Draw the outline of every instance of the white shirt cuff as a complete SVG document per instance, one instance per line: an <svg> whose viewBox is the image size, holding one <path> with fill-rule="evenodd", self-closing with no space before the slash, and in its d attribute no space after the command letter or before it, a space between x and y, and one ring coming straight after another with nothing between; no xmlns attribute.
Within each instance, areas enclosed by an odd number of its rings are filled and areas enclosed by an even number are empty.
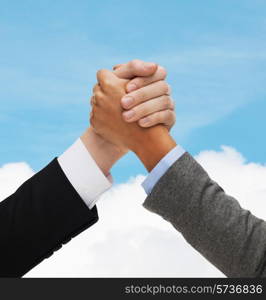
<svg viewBox="0 0 266 300"><path fill-rule="evenodd" d="M110 188L112 185L111 180L112 182L111 176L106 177L102 172L80 139L78 139L75 143L62 154L58 159L58 161L63 171L70 182L80 196L91 210L98 200L100 195Z"/></svg>

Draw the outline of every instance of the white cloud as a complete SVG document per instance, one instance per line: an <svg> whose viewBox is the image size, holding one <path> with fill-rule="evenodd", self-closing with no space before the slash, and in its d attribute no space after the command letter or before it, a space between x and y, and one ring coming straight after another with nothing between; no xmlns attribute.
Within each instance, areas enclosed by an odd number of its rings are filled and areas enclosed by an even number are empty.
<svg viewBox="0 0 266 300"><path fill-rule="evenodd" d="M172 226L158 216L149 212L141 206L145 198L145 194L140 185L144 177L140 175L124 184L116 185L99 200L98 207L100 222L78 236L47 260L28 273L27 277L55 277L59 276L66 277L122 277L127 276L140 277L215 277L223 275L192 248ZM221 151L203 151L197 156L197 160L205 167L213 179L217 180L226 191L237 198L244 207L249 209L259 217L266 218L266 166L252 163L247 163L241 154L232 148L223 146ZM5 196L10 185L9 191L14 190L14 186L19 184L31 175L31 169L25 164L10 164L0 169L0 197ZM2 187L4 181L5 191Z"/></svg>
<svg viewBox="0 0 266 300"><path fill-rule="evenodd" d="M0 169L0 200L4 199L13 193L14 193L17 188L34 174L33 170L25 163L21 162L23 163L11 163L3 165Z"/></svg>
<svg viewBox="0 0 266 300"><path fill-rule="evenodd" d="M225 146L222 146L222 152L208 151L202 151L196 158L200 163L208 172L211 177L221 185L228 194L233 196L240 201L242 207L251 210L252 213L261 218L266 219L266 165L257 164L252 162L248 163L242 155L233 148Z"/></svg>

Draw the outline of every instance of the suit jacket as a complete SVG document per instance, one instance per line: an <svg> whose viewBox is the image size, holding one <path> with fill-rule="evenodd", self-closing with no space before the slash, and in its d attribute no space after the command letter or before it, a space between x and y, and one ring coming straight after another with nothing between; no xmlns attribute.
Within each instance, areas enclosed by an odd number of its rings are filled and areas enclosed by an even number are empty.
<svg viewBox="0 0 266 300"><path fill-rule="evenodd" d="M229 277L266 277L266 222L254 216L247 210L243 209L235 199L226 194L220 186L212 180L200 165L186 152L164 175L155 186L150 194L144 202L144 206L151 211L160 215L174 226L194 248L225 274Z"/></svg>
<svg viewBox="0 0 266 300"><path fill-rule="evenodd" d="M66 177L56 158L49 165L26 182L12 195L0 203L0 277L19 277L23 275L46 258L52 255L54 251L59 249L73 237L92 225L98 220L98 216L96 206L90 211Z"/></svg>

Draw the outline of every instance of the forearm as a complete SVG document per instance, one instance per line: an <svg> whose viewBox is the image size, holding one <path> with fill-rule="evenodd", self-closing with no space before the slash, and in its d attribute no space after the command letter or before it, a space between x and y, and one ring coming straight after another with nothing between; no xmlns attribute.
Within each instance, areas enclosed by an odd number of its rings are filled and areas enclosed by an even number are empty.
<svg viewBox="0 0 266 300"><path fill-rule="evenodd" d="M146 208L160 215L172 224L177 230L181 232L187 241L198 251L225 274L230 277L249 277L266 276L265 262L266 260L266 222L255 217L248 211L242 208L236 200L226 194L219 185L212 181L203 169L189 154L185 154L173 165L155 187L144 203Z"/></svg>
<svg viewBox="0 0 266 300"><path fill-rule="evenodd" d="M149 172L157 165L160 160L176 146L176 143L169 134L167 129L163 126L160 125L148 130L147 128L146 132L141 137L136 144L136 146L133 150L142 162L146 168ZM142 130L145 132L145 129Z"/></svg>
<svg viewBox="0 0 266 300"><path fill-rule="evenodd" d="M85 204L68 180L58 163L56 158L46 167L27 181L12 195L0 203L0 238L1 242L0 253L0 277L20 277L60 248L65 243L82 231L88 228L98 220L98 216L96 207L90 210Z"/></svg>
<svg viewBox="0 0 266 300"><path fill-rule="evenodd" d="M81 137L81 139L86 148L95 161L98 166L105 175L106 177L110 172L110 170L112 167L125 153L116 146L106 141L97 134L95 132L92 128L88 128Z"/></svg>

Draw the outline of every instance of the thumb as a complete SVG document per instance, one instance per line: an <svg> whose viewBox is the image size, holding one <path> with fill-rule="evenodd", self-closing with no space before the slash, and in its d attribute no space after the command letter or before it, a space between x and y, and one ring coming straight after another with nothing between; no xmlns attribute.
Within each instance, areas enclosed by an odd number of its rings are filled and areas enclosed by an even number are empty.
<svg viewBox="0 0 266 300"><path fill-rule="evenodd" d="M121 84L124 88L128 81L126 80L122 80L115 75L114 72L104 69L97 71L97 78L98 82L104 92L112 87L121 86Z"/></svg>
<svg viewBox="0 0 266 300"><path fill-rule="evenodd" d="M145 62L140 60L132 60L126 64L122 64L117 66L113 72L115 75L122 79L132 79L137 76L139 76L144 77L153 75L157 70L158 66L157 64L149 62Z"/></svg>

